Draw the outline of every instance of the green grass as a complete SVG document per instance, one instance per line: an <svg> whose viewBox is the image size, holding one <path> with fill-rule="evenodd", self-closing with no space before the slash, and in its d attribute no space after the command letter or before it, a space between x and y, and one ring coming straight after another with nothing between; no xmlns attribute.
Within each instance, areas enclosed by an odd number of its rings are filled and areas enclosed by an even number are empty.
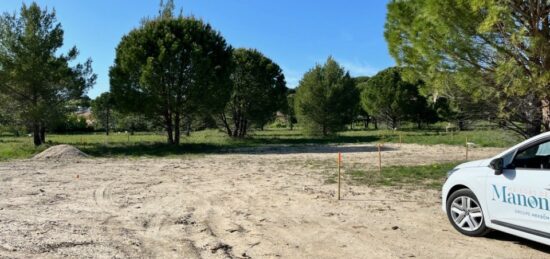
<svg viewBox="0 0 550 259"><path fill-rule="evenodd" d="M485 130L467 131L455 132L433 131L416 131L412 130L408 131L400 131L380 130L378 131L347 131L342 133L343 136L353 137L357 135L370 136L376 137L379 141L386 142L391 142L398 143L400 140L404 143L412 143L428 145L444 144L449 145L465 145L466 141L474 143L477 147L508 147L521 141L522 139L512 133L502 130Z"/></svg>
<svg viewBox="0 0 550 259"><path fill-rule="evenodd" d="M454 163L448 163L428 165L410 166L392 166L383 168L381 174L377 171L350 170L345 173L346 177L346 181L353 185L386 186L411 186L423 188L427 188L440 189L446 176L446 172L450 170L460 163L459 161ZM334 183L336 180L336 173L327 178L326 183Z"/></svg>
<svg viewBox="0 0 550 259"><path fill-rule="evenodd" d="M107 137L101 133L64 135L50 134L46 136L48 144L37 148L33 146L31 137L15 137L8 135L0 135L0 160L28 158L52 145L63 144L70 144L93 156L100 157L108 157L129 156L133 157L146 156L173 156L189 154L197 154L227 152L234 148L281 144L290 145L319 144L369 143L388 142L399 142L400 135L403 143L464 145L467 137L469 142L473 142L482 147L506 147L518 142L519 138L515 137L511 133L500 130L468 131L453 134L435 131L400 131L396 132L388 130L360 130L346 131L330 137L320 137L304 136L300 130L277 129L275 128L262 131L253 131L247 139L233 139L226 136L223 132L216 130L207 130L192 133L190 137L182 137L181 145L175 146L165 144L166 138L163 133L140 133L130 136L123 133L114 133Z"/></svg>
<svg viewBox="0 0 550 259"><path fill-rule="evenodd" d="M42 146L37 148L29 141L26 141L20 138L0 138L0 161L3 160L12 159L27 158L33 154L43 151L46 147Z"/></svg>

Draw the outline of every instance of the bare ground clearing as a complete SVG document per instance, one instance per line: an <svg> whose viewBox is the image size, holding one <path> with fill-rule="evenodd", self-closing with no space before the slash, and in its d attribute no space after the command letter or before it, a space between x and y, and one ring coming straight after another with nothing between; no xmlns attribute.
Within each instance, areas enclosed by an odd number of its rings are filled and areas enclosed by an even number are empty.
<svg viewBox="0 0 550 259"><path fill-rule="evenodd" d="M344 186L344 201L335 201L335 184L324 184L326 174L333 171L337 151L344 151L344 164L374 168L378 158L373 146L359 145L282 148L244 149L237 154L220 154L171 159L84 159L69 161L49 161L29 160L0 163L0 257L107 257L252 258L469 258L544 258L549 248L525 240L497 233L487 238L469 238L456 232L440 210L439 191L381 187ZM461 147L405 145L400 149L387 144L383 157L384 165L411 165L463 160L465 150ZM477 148L470 153L472 158L482 158L498 153L499 149Z"/></svg>

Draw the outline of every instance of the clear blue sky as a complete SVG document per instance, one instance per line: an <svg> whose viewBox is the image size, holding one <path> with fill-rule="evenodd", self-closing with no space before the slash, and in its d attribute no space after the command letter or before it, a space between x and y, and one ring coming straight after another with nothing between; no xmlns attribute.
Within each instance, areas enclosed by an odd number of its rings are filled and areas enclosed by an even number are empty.
<svg viewBox="0 0 550 259"><path fill-rule="evenodd" d="M283 68L289 87L295 87L303 74L317 63L323 63L330 54L355 76L370 75L395 64L389 55L383 34L387 0L349 0L345 1L329 0L280 0L276 1L250 0L175 0L178 10L182 9L186 15L191 14L208 22L221 33L232 46L239 47L256 48L277 63ZM58 20L65 30L65 47L76 45L80 51L80 60L92 57L94 71L98 76L97 84L88 92L92 98L109 89L108 71L114 60L115 48L123 35L139 25L141 18L158 14L159 0L36 0L41 7L55 8ZM18 10L24 1L27 5L33 1L9 0L1 0L0 12L12 12Z"/></svg>

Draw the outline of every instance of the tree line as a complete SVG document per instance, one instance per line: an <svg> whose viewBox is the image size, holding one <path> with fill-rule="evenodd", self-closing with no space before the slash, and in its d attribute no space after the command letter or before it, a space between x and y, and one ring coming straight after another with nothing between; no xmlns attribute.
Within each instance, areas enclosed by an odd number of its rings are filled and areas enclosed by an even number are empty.
<svg viewBox="0 0 550 259"><path fill-rule="evenodd" d="M524 2L496 3L484 1L422 1L411 0L389 2L385 31L390 51L400 66L386 69L371 77L353 77L331 57L306 72L295 89L287 88L283 71L274 61L255 49L233 48L218 31L200 19L175 14L173 1L163 4L157 16L143 19L141 23L123 37L116 48L115 60L109 71L110 90L91 101L85 95L96 79L89 59L81 64L73 64L79 52L75 47L64 54L57 54L63 43L63 30L55 18L55 12L42 9L35 3L23 6L18 14L5 14L0 17L0 125L23 128L33 133L35 146L44 143L46 132L79 128L84 123L71 112L89 105L98 128L104 129L107 134L114 129L125 129L129 131L160 129L166 132L167 144L177 144L192 131L207 128L218 128L235 138L245 138L251 129L262 129L282 113L291 130L297 122L306 134L330 135L353 126L354 122L361 121L367 129L371 124L377 129L382 121L389 129L399 129L404 122L414 122L419 128L441 120L455 122L461 130L473 119L495 119L502 125L528 137L547 128L550 114L546 66L548 56L543 42L550 29L542 21L537 27L527 21L541 21L549 9L541 2ZM531 7L541 12L527 14Z"/></svg>
<svg viewBox="0 0 550 259"><path fill-rule="evenodd" d="M275 118L277 112L284 113L291 128L297 121L308 134L330 135L344 129L361 115L367 120L390 121L393 128L397 128L401 121L410 119L419 122L433 122L437 117L418 89L420 83L405 83L400 76L400 70L396 68L387 73L394 74L394 81L381 75L371 78L354 79L332 58L328 58L326 64L316 66L306 73L296 89L288 90L282 69L273 61L255 49L234 49L226 43L222 36L209 25L198 19L173 14L173 5L169 0L157 17L144 20L141 25L123 37L116 50L116 60L110 71L110 97L118 110L128 114L143 114L162 125L167 134L167 144L179 144L182 128L188 135L193 122L200 121L207 127L212 126L222 129L231 137L241 138L246 136L250 128L261 129ZM387 96L378 94L385 91ZM390 109L382 111L387 105ZM378 82L369 84L379 78ZM375 105L368 105L378 101Z"/></svg>
<svg viewBox="0 0 550 259"><path fill-rule="evenodd" d="M374 128L378 129L378 122L384 122L387 128L395 130L401 128L403 122L413 122L419 128L444 119L450 120L450 109L444 101L433 102L421 94L421 90L424 84L422 81L408 82L402 76L402 68L393 67L383 70L371 77L358 77L354 78L330 56L324 64L315 66L303 76L291 100L293 109L292 114L297 114L297 120L307 133L326 136L345 129L350 125L359 120L363 121L366 129L370 123L374 123Z"/></svg>

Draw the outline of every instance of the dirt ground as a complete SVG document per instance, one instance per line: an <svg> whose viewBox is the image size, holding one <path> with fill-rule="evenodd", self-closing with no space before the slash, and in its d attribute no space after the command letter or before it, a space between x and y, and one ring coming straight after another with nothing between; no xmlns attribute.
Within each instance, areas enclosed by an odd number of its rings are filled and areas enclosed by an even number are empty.
<svg viewBox="0 0 550 259"><path fill-rule="evenodd" d="M345 146L318 146L295 148L286 147L239 150L235 153L185 157L176 159L82 159L69 161L25 160L0 163L0 257L47 257L152 258L449 258L548 258L549 247L500 233L494 233L486 238L469 238L455 231L440 208L440 193L436 190L357 186L344 185L342 202L335 199L336 184L325 184L327 166L336 163L335 152L344 151L344 166L352 164L372 168L376 167L377 155L373 146L349 145ZM395 146L386 145L382 158L385 165L410 165L462 160L465 150L461 147L405 145L399 149ZM501 150L476 148L470 154L472 158L481 158L496 154Z"/></svg>

